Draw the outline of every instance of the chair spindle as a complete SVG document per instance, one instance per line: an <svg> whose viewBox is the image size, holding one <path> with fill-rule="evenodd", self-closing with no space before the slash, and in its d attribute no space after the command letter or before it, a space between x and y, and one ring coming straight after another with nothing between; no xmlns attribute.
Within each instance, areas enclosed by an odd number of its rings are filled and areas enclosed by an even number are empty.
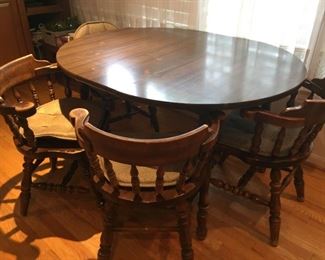
<svg viewBox="0 0 325 260"><path fill-rule="evenodd" d="M40 104L40 102L38 94L36 89L33 83L30 80L29 84L29 88L32 94L32 97L36 107L38 107Z"/></svg>
<svg viewBox="0 0 325 260"><path fill-rule="evenodd" d="M132 190L135 196L134 199L135 201L139 200L141 201L142 199L140 193L141 192L140 187L140 181L138 176L139 174L137 167L135 165L131 165L131 172L130 170L131 178Z"/></svg>
<svg viewBox="0 0 325 260"><path fill-rule="evenodd" d="M22 103L23 101L20 93L17 89L13 87L12 90L13 94L15 98L18 103Z"/></svg>
<svg viewBox="0 0 325 260"><path fill-rule="evenodd" d="M272 156L276 156L281 150L282 144L283 144L286 132L286 131L285 127L282 127L277 136L274 146L272 150Z"/></svg>
<svg viewBox="0 0 325 260"><path fill-rule="evenodd" d="M49 91L49 95L51 100L55 100L56 99L55 94L53 83L54 75L52 75L52 74L48 76L48 80L47 82Z"/></svg>
<svg viewBox="0 0 325 260"><path fill-rule="evenodd" d="M156 196L157 200L164 200L162 194L164 190L164 176L165 172L163 167L161 166L159 166L156 173L156 191L157 195Z"/></svg>
<svg viewBox="0 0 325 260"><path fill-rule="evenodd" d="M257 154L259 152L261 143L262 141L262 135L264 128L264 124L261 122L257 122L255 128L255 133L253 137L251 146L250 150L253 154Z"/></svg>
<svg viewBox="0 0 325 260"><path fill-rule="evenodd" d="M104 165L106 169L107 173L107 174L112 185L115 191L118 191L119 189L119 184L117 179L116 174L113 168L112 164L109 160L105 158L104 161Z"/></svg>

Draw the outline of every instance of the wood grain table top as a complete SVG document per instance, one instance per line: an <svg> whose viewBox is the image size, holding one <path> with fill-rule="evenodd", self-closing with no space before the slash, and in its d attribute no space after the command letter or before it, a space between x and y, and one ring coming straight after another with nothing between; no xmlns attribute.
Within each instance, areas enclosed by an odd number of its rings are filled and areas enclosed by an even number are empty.
<svg viewBox="0 0 325 260"><path fill-rule="evenodd" d="M218 35L205 32L190 30L158 28L129 28L115 31L94 34L69 42L59 49L57 56L58 65L68 75L84 83L118 95L126 99L158 105L168 105L181 108L204 108L231 109L260 104L276 100L295 90L306 77L306 69L303 63L294 55L284 50L265 43L240 38Z"/></svg>

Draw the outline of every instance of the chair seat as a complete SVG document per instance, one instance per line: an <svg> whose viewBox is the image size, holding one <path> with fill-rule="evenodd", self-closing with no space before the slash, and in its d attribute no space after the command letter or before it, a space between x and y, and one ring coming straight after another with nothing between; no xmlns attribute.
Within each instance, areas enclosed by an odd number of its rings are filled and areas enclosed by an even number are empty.
<svg viewBox="0 0 325 260"><path fill-rule="evenodd" d="M37 112L32 116L28 118L28 122L29 126L33 131L36 138L45 137L51 137L66 140L71 140L76 141L75 129L72 125L69 120L69 113L72 109L77 108L85 108L91 112L92 116L90 121L95 125L98 126L102 116L102 113L96 105L92 104L88 101L76 98L66 98L62 99L57 99L42 105L37 108Z"/></svg>
<svg viewBox="0 0 325 260"><path fill-rule="evenodd" d="M241 117L239 111L234 111L227 116L221 127L220 134L218 139L218 143L225 145L247 152L249 152L256 125L254 121L246 118ZM262 142L260 148L259 155L266 156L271 156L275 141L279 132L282 129L273 125L268 124L264 124L264 130L262 136ZM276 156L287 156L292 146L298 135L301 130L300 126L299 128L294 128L286 129L286 135L280 151Z"/></svg>
<svg viewBox="0 0 325 260"><path fill-rule="evenodd" d="M111 162L114 170L116 174L116 177L121 187L132 187L131 181L131 177L130 173L131 167L130 165L112 161ZM140 187L155 187L156 183L156 173L157 169L150 167L141 166L137 166L139 174L138 176L140 181ZM175 185L179 177L179 172L178 170L180 167L176 165L173 167L167 167L164 176L164 186L166 187ZM108 181L110 181L108 176L103 157L98 156L100 166L103 171L104 175Z"/></svg>

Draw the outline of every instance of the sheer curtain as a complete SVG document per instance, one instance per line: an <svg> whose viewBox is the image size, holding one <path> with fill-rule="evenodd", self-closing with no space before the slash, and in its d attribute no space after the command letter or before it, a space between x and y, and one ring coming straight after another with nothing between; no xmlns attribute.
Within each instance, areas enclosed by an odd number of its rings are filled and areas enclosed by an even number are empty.
<svg viewBox="0 0 325 260"><path fill-rule="evenodd" d="M87 0L70 0L72 13L78 16L82 22L92 20L105 20L113 23L120 27L174 27L200 30L261 41L286 49L304 61L307 67L311 64L313 68L311 77L322 74L325 66L324 47L315 48L316 44L321 38L319 34L322 18L324 14L324 0L208 0ZM318 52L313 52L316 48ZM324 58L320 59L320 54Z"/></svg>
<svg viewBox="0 0 325 260"><path fill-rule="evenodd" d="M78 16L82 22L92 20L105 20L114 23L120 27L173 27L193 29L198 29L201 27L199 23L204 19L200 17L201 13L197 9L198 3L202 1L194 0L91 0L70 0L72 11L73 14Z"/></svg>
<svg viewBox="0 0 325 260"><path fill-rule="evenodd" d="M308 56L308 51L311 35L314 25L318 7L319 0L230 0L226 1L222 0L210 0L208 3L207 30L212 32L251 39L266 42L276 46L284 48L291 52L296 54L301 60L306 60Z"/></svg>

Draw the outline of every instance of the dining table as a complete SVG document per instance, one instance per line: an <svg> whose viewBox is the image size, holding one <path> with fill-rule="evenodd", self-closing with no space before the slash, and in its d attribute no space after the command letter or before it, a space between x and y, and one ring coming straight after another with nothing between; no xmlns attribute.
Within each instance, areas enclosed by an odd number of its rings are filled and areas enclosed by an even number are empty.
<svg viewBox="0 0 325 260"><path fill-rule="evenodd" d="M92 88L101 90L118 96L126 100L140 102L156 106L164 106L195 111L206 111L234 109L257 106L272 102L295 92L306 78L306 67L300 59L286 50L263 42L193 30L169 28L126 28L113 31L96 33L68 42L59 49L56 56L58 65L66 75Z"/></svg>

